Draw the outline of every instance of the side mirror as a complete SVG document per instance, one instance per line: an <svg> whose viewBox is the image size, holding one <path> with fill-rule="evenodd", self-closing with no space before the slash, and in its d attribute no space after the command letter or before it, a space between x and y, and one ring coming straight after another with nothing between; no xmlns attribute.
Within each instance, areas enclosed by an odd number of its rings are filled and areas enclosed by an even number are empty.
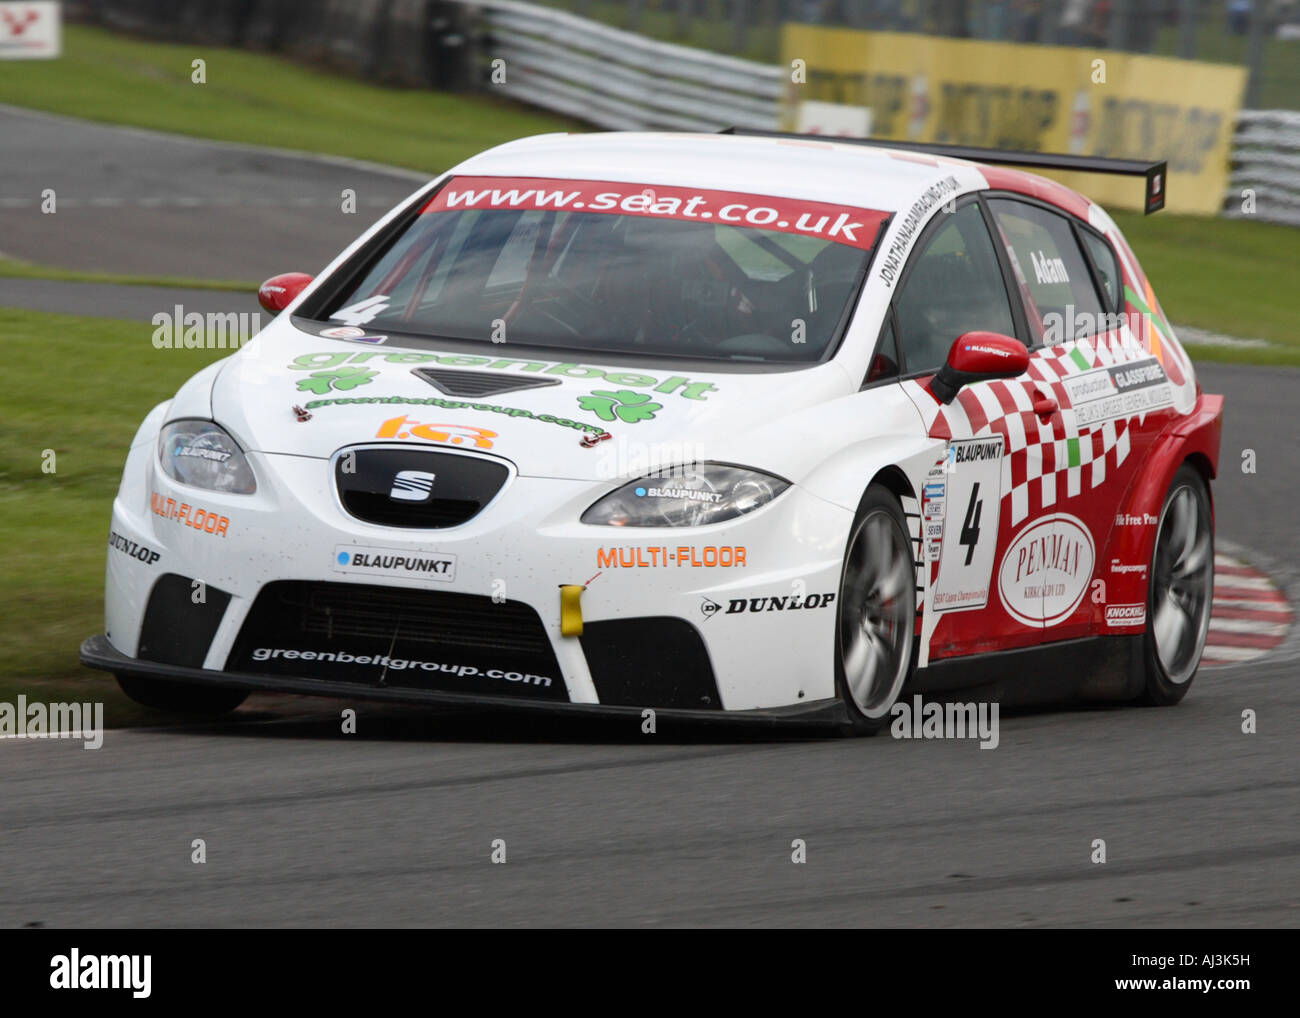
<svg viewBox="0 0 1300 1018"><path fill-rule="evenodd" d="M961 388L971 383L993 379L1018 377L1028 369L1029 352L1019 340L997 333L976 331L963 334L952 344L945 363L930 381L928 389L942 404L950 404Z"/></svg>
<svg viewBox="0 0 1300 1018"><path fill-rule="evenodd" d="M298 272L291 272L274 276L262 283L258 291L258 299L263 309L276 315L290 305L314 278L310 275Z"/></svg>

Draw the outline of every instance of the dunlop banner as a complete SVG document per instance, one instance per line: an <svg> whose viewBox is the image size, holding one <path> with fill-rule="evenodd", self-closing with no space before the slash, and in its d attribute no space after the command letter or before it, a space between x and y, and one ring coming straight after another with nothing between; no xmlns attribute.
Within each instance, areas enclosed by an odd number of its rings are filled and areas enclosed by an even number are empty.
<svg viewBox="0 0 1300 1018"><path fill-rule="evenodd" d="M1216 214L1221 208L1228 182L1230 144L1248 75L1244 67L1081 48L950 39L902 33L870 32L794 24L783 26L783 63L790 74L784 118L788 129L800 122L801 103L869 107L872 137L1020 150L1168 161L1168 210L1179 213ZM1142 185L1137 178L1051 171L1048 175L1109 207L1141 209Z"/></svg>

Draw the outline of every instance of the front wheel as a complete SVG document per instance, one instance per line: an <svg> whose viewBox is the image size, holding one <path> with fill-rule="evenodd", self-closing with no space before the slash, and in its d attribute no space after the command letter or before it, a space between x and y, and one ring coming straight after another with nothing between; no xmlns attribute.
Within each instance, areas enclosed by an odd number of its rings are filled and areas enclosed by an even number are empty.
<svg viewBox="0 0 1300 1018"><path fill-rule="evenodd" d="M857 732L873 733L883 728L908 676L912 664L916 613L916 570L913 551L902 510L895 496L881 485L870 485L860 506L847 547L840 588L836 654L837 683Z"/></svg>
<svg viewBox="0 0 1300 1018"><path fill-rule="evenodd" d="M247 698L248 690L217 687L118 674L116 678L123 692L132 700L143 705L168 712L204 716L221 715L234 710Z"/></svg>
<svg viewBox="0 0 1300 1018"><path fill-rule="evenodd" d="M1184 697L1195 674L1207 639L1213 598L1214 554L1211 504L1206 483L1195 469L1185 463L1175 474L1161 512L1149 575L1147 630L1145 638L1146 680L1143 702L1153 705L1173 705Z"/></svg>

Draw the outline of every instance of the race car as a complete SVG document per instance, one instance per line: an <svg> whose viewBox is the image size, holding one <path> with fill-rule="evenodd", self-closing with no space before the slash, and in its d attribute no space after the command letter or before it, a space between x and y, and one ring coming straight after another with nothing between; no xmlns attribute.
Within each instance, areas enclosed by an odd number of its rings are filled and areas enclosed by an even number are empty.
<svg viewBox="0 0 1300 1018"><path fill-rule="evenodd" d="M1207 636L1213 581L1212 482L1219 454L1223 398L1204 393L1130 246L1105 210L1072 190L1016 165L1142 175L1148 212L1164 204L1164 164L753 133L615 133L529 137L477 155L428 184L373 226L315 278L293 272L267 281L259 298L278 317L237 353L204 369L148 414L132 442L111 516L104 632L82 644L83 663L113 672L129 697L155 707L201 713L231 711L254 689L425 704L821 724L864 734L885 727L900 696L965 694L1012 703L1086 699L1173 705L1188 691Z"/></svg>

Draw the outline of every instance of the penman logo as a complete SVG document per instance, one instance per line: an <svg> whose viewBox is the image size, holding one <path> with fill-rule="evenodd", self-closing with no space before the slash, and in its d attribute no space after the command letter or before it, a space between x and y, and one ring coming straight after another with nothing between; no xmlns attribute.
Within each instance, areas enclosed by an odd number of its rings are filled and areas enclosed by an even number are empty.
<svg viewBox="0 0 1300 1018"><path fill-rule="evenodd" d="M1059 512L1029 524L1015 537L1005 552L998 574L998 589L1003 604L1009 614L1022 624L1033 627L1050 627L1066 621L1083 599L1094 570L1095 547L1090 533L1082 520Z"/></svg>

